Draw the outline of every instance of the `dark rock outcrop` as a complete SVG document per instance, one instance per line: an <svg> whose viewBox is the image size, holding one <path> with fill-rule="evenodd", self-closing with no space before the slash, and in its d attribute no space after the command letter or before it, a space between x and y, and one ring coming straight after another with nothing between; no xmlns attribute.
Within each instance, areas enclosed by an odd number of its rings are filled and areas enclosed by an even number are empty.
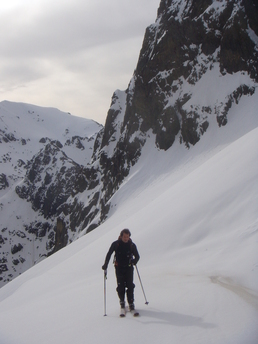
<svg viewBox="0 0 258 344"><path fill-rule="evenodd" d="M168 150L177 139L188 148L196 144L208 129L211 121L214 117L220 127L228 123L228 113L233 103L238 104L242 96L253 95L255 91L255 85L258 81L257 75L258 71L257 63L258 57L258 27L257 23L258 7L256 1L246 1L238 0L215 2L211 0L207 1L161 0L156 23L147 27L137 66L126 92L117 91L113 94L111 106L108 113L104 129L100 134L95 146L94 159L99 162L103 185L102 192L102 219L108 210L108 202L123 180L129 173L130 169L138 160L149 133L155 136L156 145L159 149ZM239 79L232 88L230 92L224 87L219 94L209 95L209 83L206 88L204 80L209 78L211 86L215 76L218 80L224 77L224 84L231 82L227 77L237 74ZM198 91L198 86L202 84L202 90ZM245 76L244 83L241 79L241 75ZM204 93L196 97L199 91Z"/></svg>

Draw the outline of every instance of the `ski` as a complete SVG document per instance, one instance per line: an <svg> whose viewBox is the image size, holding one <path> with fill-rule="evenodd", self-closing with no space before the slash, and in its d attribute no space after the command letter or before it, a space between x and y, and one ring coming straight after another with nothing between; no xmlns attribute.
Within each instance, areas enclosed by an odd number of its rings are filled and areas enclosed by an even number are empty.
<svg viewBox="0 0 258 344"><path fill-rule="evenodd" d="M120 311L120 315L118 316L122 317L125 317L128 310L134 317L136 317L140 316L139 312L134 309L132 310L127 309L127 307L125 308L121 308Z"/></svg>

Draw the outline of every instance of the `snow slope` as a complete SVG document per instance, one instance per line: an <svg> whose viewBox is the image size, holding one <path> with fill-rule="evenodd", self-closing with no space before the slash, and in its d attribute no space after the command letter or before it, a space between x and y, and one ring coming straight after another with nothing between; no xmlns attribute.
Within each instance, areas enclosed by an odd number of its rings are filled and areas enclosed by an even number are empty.
<svg viewBox="0 0 258 344"><path fill-rule="evenodd" d="M43 261L0 289L0 344L33 344L108 343L122 343L199 344L256 344L258 340L258 190L258 126L255 108L247 110L248 97L230 118L228 126L218 129L216 125L210 125L207 133L199 143L189 150L182 145L176 144L166 152L153 149L151 133L140 160L132 169L130 174L112 200L112 213L108 220L95 230ZM123 228L129 228L141 255L138 267L149 303L146 307L138 278L135 272L135 303L141 314L140 318L133 318L129 313L125 319L118 318L119 310L113 266L109 266L107 284L107 316L104 318L104 287L102 266L107 250Z"/></svg>

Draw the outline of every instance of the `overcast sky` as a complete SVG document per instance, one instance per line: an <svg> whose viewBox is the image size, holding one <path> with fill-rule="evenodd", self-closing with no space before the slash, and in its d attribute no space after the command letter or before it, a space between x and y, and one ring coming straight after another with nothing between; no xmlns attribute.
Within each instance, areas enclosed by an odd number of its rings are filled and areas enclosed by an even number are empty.
<svg viewBox="0 0 258 344"><path fill-rule="evenodd" d="M112 93L117 89L125 90L132 76L137 63L146 27L155 22L160 0L23 0L0 0L0 100L30 103L41 106L54 107L74 115L96 120L103 125L111 102Z"/></svg>

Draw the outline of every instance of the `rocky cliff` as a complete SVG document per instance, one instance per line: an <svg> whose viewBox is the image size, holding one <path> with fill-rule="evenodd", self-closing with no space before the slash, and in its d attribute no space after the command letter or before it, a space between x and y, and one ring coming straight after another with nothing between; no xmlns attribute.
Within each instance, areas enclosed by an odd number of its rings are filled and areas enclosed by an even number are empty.
<svg viewBox="0 0 258 344"><path fill-rule="evenodd" d="M108 209L108 201L137 161L150 132L155 135L157 149L167 150L172 146L175 140L179 140L187 149L196 144L205 133L211 122L216 121L218 128L227 124L230 109L241 101L242 97L250 97L257 91L258 73L258 21L258 5L256 1L226 0L193 1L189 0L162 0L158 10L156 22L147 28L138 62L133 76L126 91L117 91L113 94L111 106L109 110L104 128L101 132L94 150L94 159L99 162L103 184L103 204L102 217Z"/></svg>

